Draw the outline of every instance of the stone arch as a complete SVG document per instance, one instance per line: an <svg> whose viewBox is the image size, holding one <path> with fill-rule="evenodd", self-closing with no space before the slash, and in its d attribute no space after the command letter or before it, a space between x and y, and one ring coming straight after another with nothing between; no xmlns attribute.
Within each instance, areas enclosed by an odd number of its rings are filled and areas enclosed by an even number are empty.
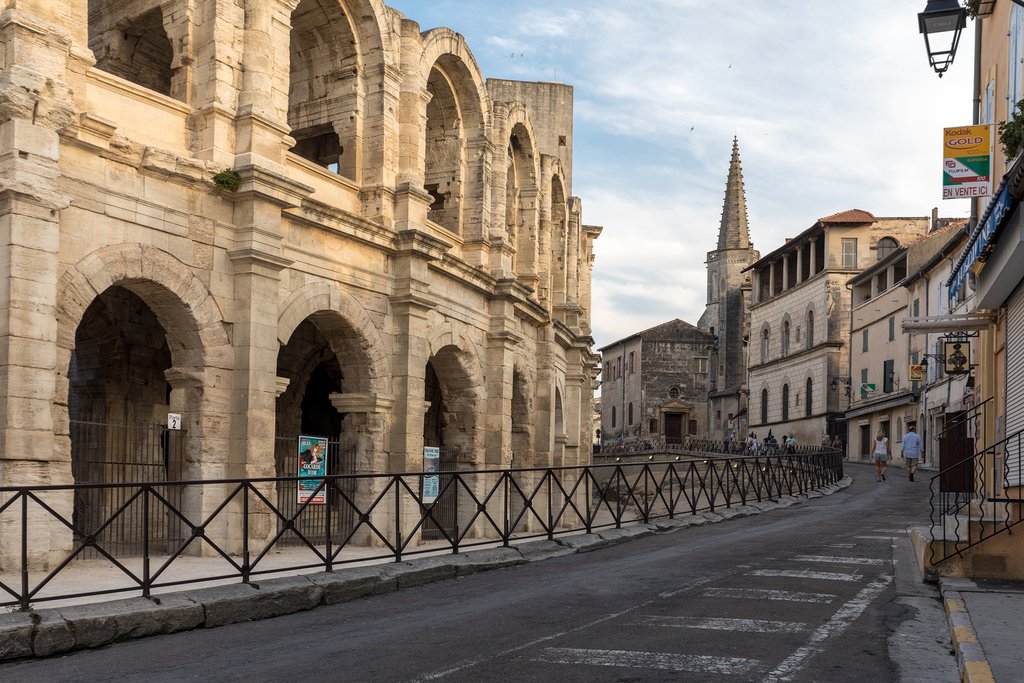
<svg viewBox="0 0 1024 683"><path fill-rule="evenodd" d="M491 121L491 108L483 76L462 35L446 28L437 28L424 33L419 63L412 88L426 95L422 106L427 111L421 140L422 153L417 160L422 166L423 187L432 198L427 218L470 240L480 240L485 237L483 220L490 199L487 195L485 171L490 165L488 140Z"/></svg>
<svg viewBox="0 0 1024 683"><path fill-rule="evenodd" d="M535 380L527 366L517 360L513 365L512 386L511 427L511 442L514 467L529 467L535 464L535 450L534 446L535 422L534 398L536 395Z"/></svg>
<svg viewBox="0 0 1024 683"><path fill-rule="evenodd" d="M512 257L510 267L518 279L534 289L537 285L538 236L541 208L541 159L535 143L536 138L526 110L521 104L512 104L503 122L502 135L495 144L495 149L504 150L503 161L495 165L504 171L502 183L495 183L495 192L504 191L501 204L504 208L503 214L495 217L495 225L503 225L505 229L505 239L512 245Z"/></svg>
<svg viewBox="0 0 1024 683"><path fill-rule="evenodd" d="M63 273L58 283L56 365L53 411L55 461L70 463L73 476L80 481L94 481L94 475L109 481L128 472L151 481L227 476L229 437L223 427L229 419L230 382L216 382L233 368L234 357L218 303L190 268L172 255L154 247L137 244L117 244L95 250ZM94 458L82 459L83 449L122 443L129 438L133 448L109 450L123 466L100 474L93 466ZM161 435L157 425L164 423L168 412L181 413L183 433ZM75 515L103 509L104 500L81 506L76 499ZM163 462L163 475L150 467L140 476L141 467ZM80 328L85 336L81 337L83 358L76 355ZM130 531L116 542L135 543ZM88 529L91 522L87 516L79 518ZM192 506L199 503L192 499L180 502ZM80 372L87 357L88 373ZM159 327L160 339L150 337ZM161 460L153 461L153 454L162 454Z"/></svg>
<svg viewBox="0 0 1024 683"><path fill-rule="evenodd" d="M780 392L781 417L780 418L782 422L787 422L790 418L790 404L793 398L792 393L790 389L791 383L788 377L784 376L782 380Z"/></svg>
<svg viewBox="0 0 1024 683"><path fill-rule="evenodd" d="M112 286L122 286L141 298L153 311L166 332L175 367L199 368L209 366L227 369L233 365L229 341L223 323L224 317L215 299L203 283L193 275L190 268L172 255L155 247L138 244L120 244L101 248L89 254L60 278L56 311L58 323L58 348L62 354L57 367L66 369L74 344L75 332L91 302L100 294ZM215 353L215 349L226 349L226 353Z"/></svg>
<svg viewBox="0 0 1024 683"><path fill-rule="evenodd" d="M770 358L770 352L771 346L770 342L771 336L771 331L769 323L765 323L762 327L760 334L760 342L761 346L760 353L762 363L767 363Z"/></svg>
<svg viewBox="0 0 1024 683"><path fill-rule="evenodd" d="M346 393L364 393L389 398L391 394L390 379L391 375L389 358L383 336L359 301L335 283L317 282L305 286L291 293L281 304L279 309L278 340L282 346L286 345L294 332L306 319L313 319L338 357L356 372L351 388L345 387Z"/></svg>
<svg viewBox="0 0 1024 683"><path fill-rule="evenodd" d="M482 464L484 460L483 438L485 427L483 420L485 415L483 390L484 384L480 355L476 347L468 337L457 330L452 323L436 326L436 333L427 340L428 354L428 363L437 375L445 407L441 425L444 437L444 445L457 451L453 455L459 463L473 465Z"/></svg>
<svg viewBox="0 0 1024 683"><path fill-rule="evenodd" d="M545 266L550 275L550 302L556 306L564 305L567 299L569 250L568 194L565 171L559 158L545 156L545 165L547 169L545 185L547 189L545 207L547 211L550 230L541 232L540 253L551 259Z"/></svg>

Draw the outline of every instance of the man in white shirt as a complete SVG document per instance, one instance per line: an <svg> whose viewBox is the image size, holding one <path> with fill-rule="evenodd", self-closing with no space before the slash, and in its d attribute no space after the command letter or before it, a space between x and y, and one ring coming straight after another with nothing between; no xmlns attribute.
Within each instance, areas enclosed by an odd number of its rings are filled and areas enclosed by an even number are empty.
<svg viewBox="0 0 1024 683"><path fill-rule="evenodd" d="M908 428L908 432L904 436L901 445L901 452L906 460L908 476L910 481L914 481L914 476L920 459L924 457L923 441L916 431L916 425L911 424Z"/></svg>

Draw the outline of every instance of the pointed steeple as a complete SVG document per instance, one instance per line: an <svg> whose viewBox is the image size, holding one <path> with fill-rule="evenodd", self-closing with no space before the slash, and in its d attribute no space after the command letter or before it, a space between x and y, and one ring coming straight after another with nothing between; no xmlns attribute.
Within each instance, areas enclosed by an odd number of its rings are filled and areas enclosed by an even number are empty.
<svg viewBox="0 0 1024 683"><path fill-rule="evenodd" d="M722 215L718 243L718 249L751 249L749 234L746 204L738 145L738 140L734 137L732 154Z"/></svg>

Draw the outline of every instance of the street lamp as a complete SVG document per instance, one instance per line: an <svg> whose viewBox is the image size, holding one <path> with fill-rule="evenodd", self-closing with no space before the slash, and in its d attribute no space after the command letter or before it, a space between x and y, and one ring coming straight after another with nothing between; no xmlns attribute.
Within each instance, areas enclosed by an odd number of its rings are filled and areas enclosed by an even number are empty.
<svg viewBox="0 0 1024 683"><path fill-rule="evenodd" d="M967 9L961 6L957 0L928 0L925 10L918 14L920 32L924 37L930 63L941 79L943 74L953 62L957 49L962 30L966 27Z"/></svg>
<svg viewBox="0 0 1024 683"><path fill-rule="evenodd" d="M852 380L850 377L838 376L833 376L830 385L831 391L836 392L840 383L845 385L845 395L849 397L851 393L851 386Z"/></svg>

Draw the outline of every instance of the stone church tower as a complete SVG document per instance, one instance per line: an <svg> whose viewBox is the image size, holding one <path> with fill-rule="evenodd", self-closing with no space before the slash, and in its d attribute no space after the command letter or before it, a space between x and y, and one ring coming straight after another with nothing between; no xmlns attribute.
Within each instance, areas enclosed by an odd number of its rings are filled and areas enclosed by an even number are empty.
<svg viewBox="0 0 1024 683"><path fill-rule="evenodd" d="M697 326L717 337L716 344L711 353L710 370L711 376L708 406L708 429L710 438L719 439L729 434L743 434L745 429L747 400L746 392L747 342L749 331L749 316L750 274L743 271L760 258L750 240L745 196L738 145L738 141L734 139L717 246L707 257L707 306Z"/></svg>

